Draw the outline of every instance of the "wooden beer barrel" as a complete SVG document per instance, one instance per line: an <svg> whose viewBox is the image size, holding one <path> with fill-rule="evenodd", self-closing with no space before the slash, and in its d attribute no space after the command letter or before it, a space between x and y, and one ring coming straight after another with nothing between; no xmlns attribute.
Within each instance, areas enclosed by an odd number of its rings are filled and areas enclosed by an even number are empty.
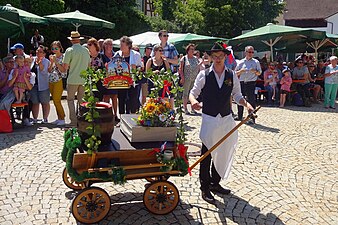
<svg viewBox="0 0 338 225"><path fill-rule="evenodd" d="M94 123L100 127L101 137L100 139L102 144L107 144L111 143L111 139L114 129L114 119L112 109L112 105L108 103L104 102L97 102L96 105L96 111L100 114L99 118L95 119ZM88 134L86 128L91 124L85 120L85 115L84 115L89 109L85 106L89 103L84 102L80 106L77 125L79 133L83 142L88 138Z"/></svg>

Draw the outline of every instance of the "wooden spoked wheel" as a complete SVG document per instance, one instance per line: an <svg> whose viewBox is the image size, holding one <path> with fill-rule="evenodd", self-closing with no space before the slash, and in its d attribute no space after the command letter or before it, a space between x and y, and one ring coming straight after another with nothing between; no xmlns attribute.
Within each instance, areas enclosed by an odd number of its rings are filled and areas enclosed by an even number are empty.
<svg viewBox="0 0 338 225"><path fill-rule="evenodd" d="M105 218L109 212L111 205L110 198L106 191L101 188L95 187L89 187L84 189L75 197L72 203L72 213L76 220L82 223L89 224L93 223L97 223Z"/></svg>
<svg viewBox="0 0 338 225"><path fill-rule="evenodd" d="M179 200L179 194L178 190L175 185L170 182L166 181L158 181L150 184L146 189L143 195L143 201L146 207L151 213L159 215L163 215L167 214L171 212L177 207Z"/></svg>
<svg viewBox="0 0 338 225"><path fill-rule="evenodd" d="M169 179L169 176L160 176L156 177L149 177L145 178L147 181L153 183L151 182L160 181L165 181Z"/></svg>
<svg viewBox="0 0 338 225"><path fill-rule="evenodd" d="M63 173L63 181L65 185L69 188L73 189L74 190L80 190L84 188L85 187L85 183L83 182L77 182L71 177L69 175L66 168L64 168Z"/></svg>

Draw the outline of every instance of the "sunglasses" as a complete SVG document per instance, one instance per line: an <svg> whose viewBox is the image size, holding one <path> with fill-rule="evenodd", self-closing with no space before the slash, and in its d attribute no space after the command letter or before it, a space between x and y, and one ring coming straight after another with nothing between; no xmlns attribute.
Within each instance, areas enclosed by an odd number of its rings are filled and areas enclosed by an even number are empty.
<svg viewBox="0 0 338 225"><path fill-rule="evenodd" d="M86 44L89 46L90 46L94 45L91 43Z"/></svg>
<svg viewBox="0 0 338 225"><path fill-rule="evenodd" d="M297 62L300 64L303 64L303 62L301 61Z"/></svg>
<svg viewBox="0 0 338 225"><path fill-rule="evenodd" d="M59 50L59 48L57 47L53 48L50 49L52 50Z"/></svg>
<svg viewBox="0 0 338 225"><path fill-rule="evenodd" d="M226 56L222 55L217 56L215 55L210 56L214 59L216 59L220 60L224 58Z"/></svg>
<svg viewBox="0 0 338 225"><path fill-rule="evenodd" d="M157 50L157 51L162 52L164 51L160 49L161 50Z"/></svg>
<svg viewBox="0 0 338 225"><path fill-rule="evenodd" d="M169 37L169 35L162 35L162 37Z"/></svg>
<svg viewBox="0 0 338 225"><path fill-rule="evenodd" d="M253 51L247 51L247 53L249 53L253 54L255 52Z"/></svg>

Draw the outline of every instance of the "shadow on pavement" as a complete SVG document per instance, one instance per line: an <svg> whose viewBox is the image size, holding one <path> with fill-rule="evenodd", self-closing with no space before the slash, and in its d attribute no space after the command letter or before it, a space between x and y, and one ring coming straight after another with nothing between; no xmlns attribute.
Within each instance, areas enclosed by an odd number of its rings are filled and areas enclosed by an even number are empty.
<svg viewBox="0 0 338 225"><path fill-rule="evenodd" d="M51 124L36 124L32 126L24 126L21 124L15 123L13 127L13 132L11 133L0 133L0 151L15 145L18 144L23 143L23 142L35 139L36 135L42 132L43 131L50 130L54 128L56 128L56 126Z"/></svg>
<svg viewBox="0 0 338 225"><path fill-rule="evenodd" d="M275 133L279 133L280 131L281 130L276 128L270 127L269 127L256 123L257 124L248 125L255 129L262 131Z"/></svg>
<svg viewBox="0 0 338 225"><path fill-rule="evenodd" d="M218 209L219 218L222 222L221 224L227 225L226 219L228 219L239 225L256 224L272 224L285 225L275 214L271 213L267 213L267 216L260 212L260 208L253 206L245 200L235 195L232 194L228 195L218 195L223 198L224 202L221 202L217 200L215 201L215 205ZM216 212L214 209L210 209L198 206L199 205L192 205L200 210L198 211L204 210ZM203 220L201 216L201 224L208 224L208 222Z"/></svg>

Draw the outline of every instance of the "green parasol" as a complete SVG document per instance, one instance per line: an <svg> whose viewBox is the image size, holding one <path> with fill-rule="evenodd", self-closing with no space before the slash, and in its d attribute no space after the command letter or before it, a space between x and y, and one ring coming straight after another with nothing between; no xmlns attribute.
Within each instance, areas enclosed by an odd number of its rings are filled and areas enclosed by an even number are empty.
<svg viewBox="0 0 338 225"><path fill-rule="evenodd" d="M17 10L10 8L6 6L0 6L0 24L1 30L0 35L1 39L4 38L9 38L18 36L20 33L24 33L24 28L19 16L19 14Z"/></svg>
<svg viewBox="0 0 338 225"><path fill-rule="evenodd" d="M71 12L58 14L48 15L44 17L49 21L53 23L64 24L71 24L75 26L77 31L80 26L87 26L100 28L100 27L109 29L113 29L115 26L115 24L95 17L88 15L77 10L73 12Z"/></svg>
<svg viewBox="0 0 338 225"><path fill-rule="evenodd" d="M273 61L273 48L281 48L286 46L289 44L293 45L297 43L306 41L310 43L311 42L317 40L321 40L325 38L325 32L309 29L293 27L289 26L277 25L269 23L267 25L244 34L234 38L229 41L229 45L233 46L233 49L238 50L244 50L245 46L250 45L254 46L255 49L259 51L271 51L271 58Z"/></svg>
<svg viewBox="0 0 338 225"><path fill-rule="evenodd" d="M186 46L190 43L196 44L198 49L203 50L209 50L213 45L216 41L221 40L226 40L226 39L218 37L214 37L202 35L187 33L185 34L172 39L170 39L170 43L174 44L176 48L179 52L182 52L185 46Z"/></svg>
<svg viewBox="0 0 338 225"><path fill-rule="evenodd" d="M23 24L27 24L31 23L38 24L48 24L48 23L47 19L44 18L34 14L28 12L14 7L9 4L7 4L6 7L13 10L17 10L17 11L19 14L21 20Z"/></svg>

